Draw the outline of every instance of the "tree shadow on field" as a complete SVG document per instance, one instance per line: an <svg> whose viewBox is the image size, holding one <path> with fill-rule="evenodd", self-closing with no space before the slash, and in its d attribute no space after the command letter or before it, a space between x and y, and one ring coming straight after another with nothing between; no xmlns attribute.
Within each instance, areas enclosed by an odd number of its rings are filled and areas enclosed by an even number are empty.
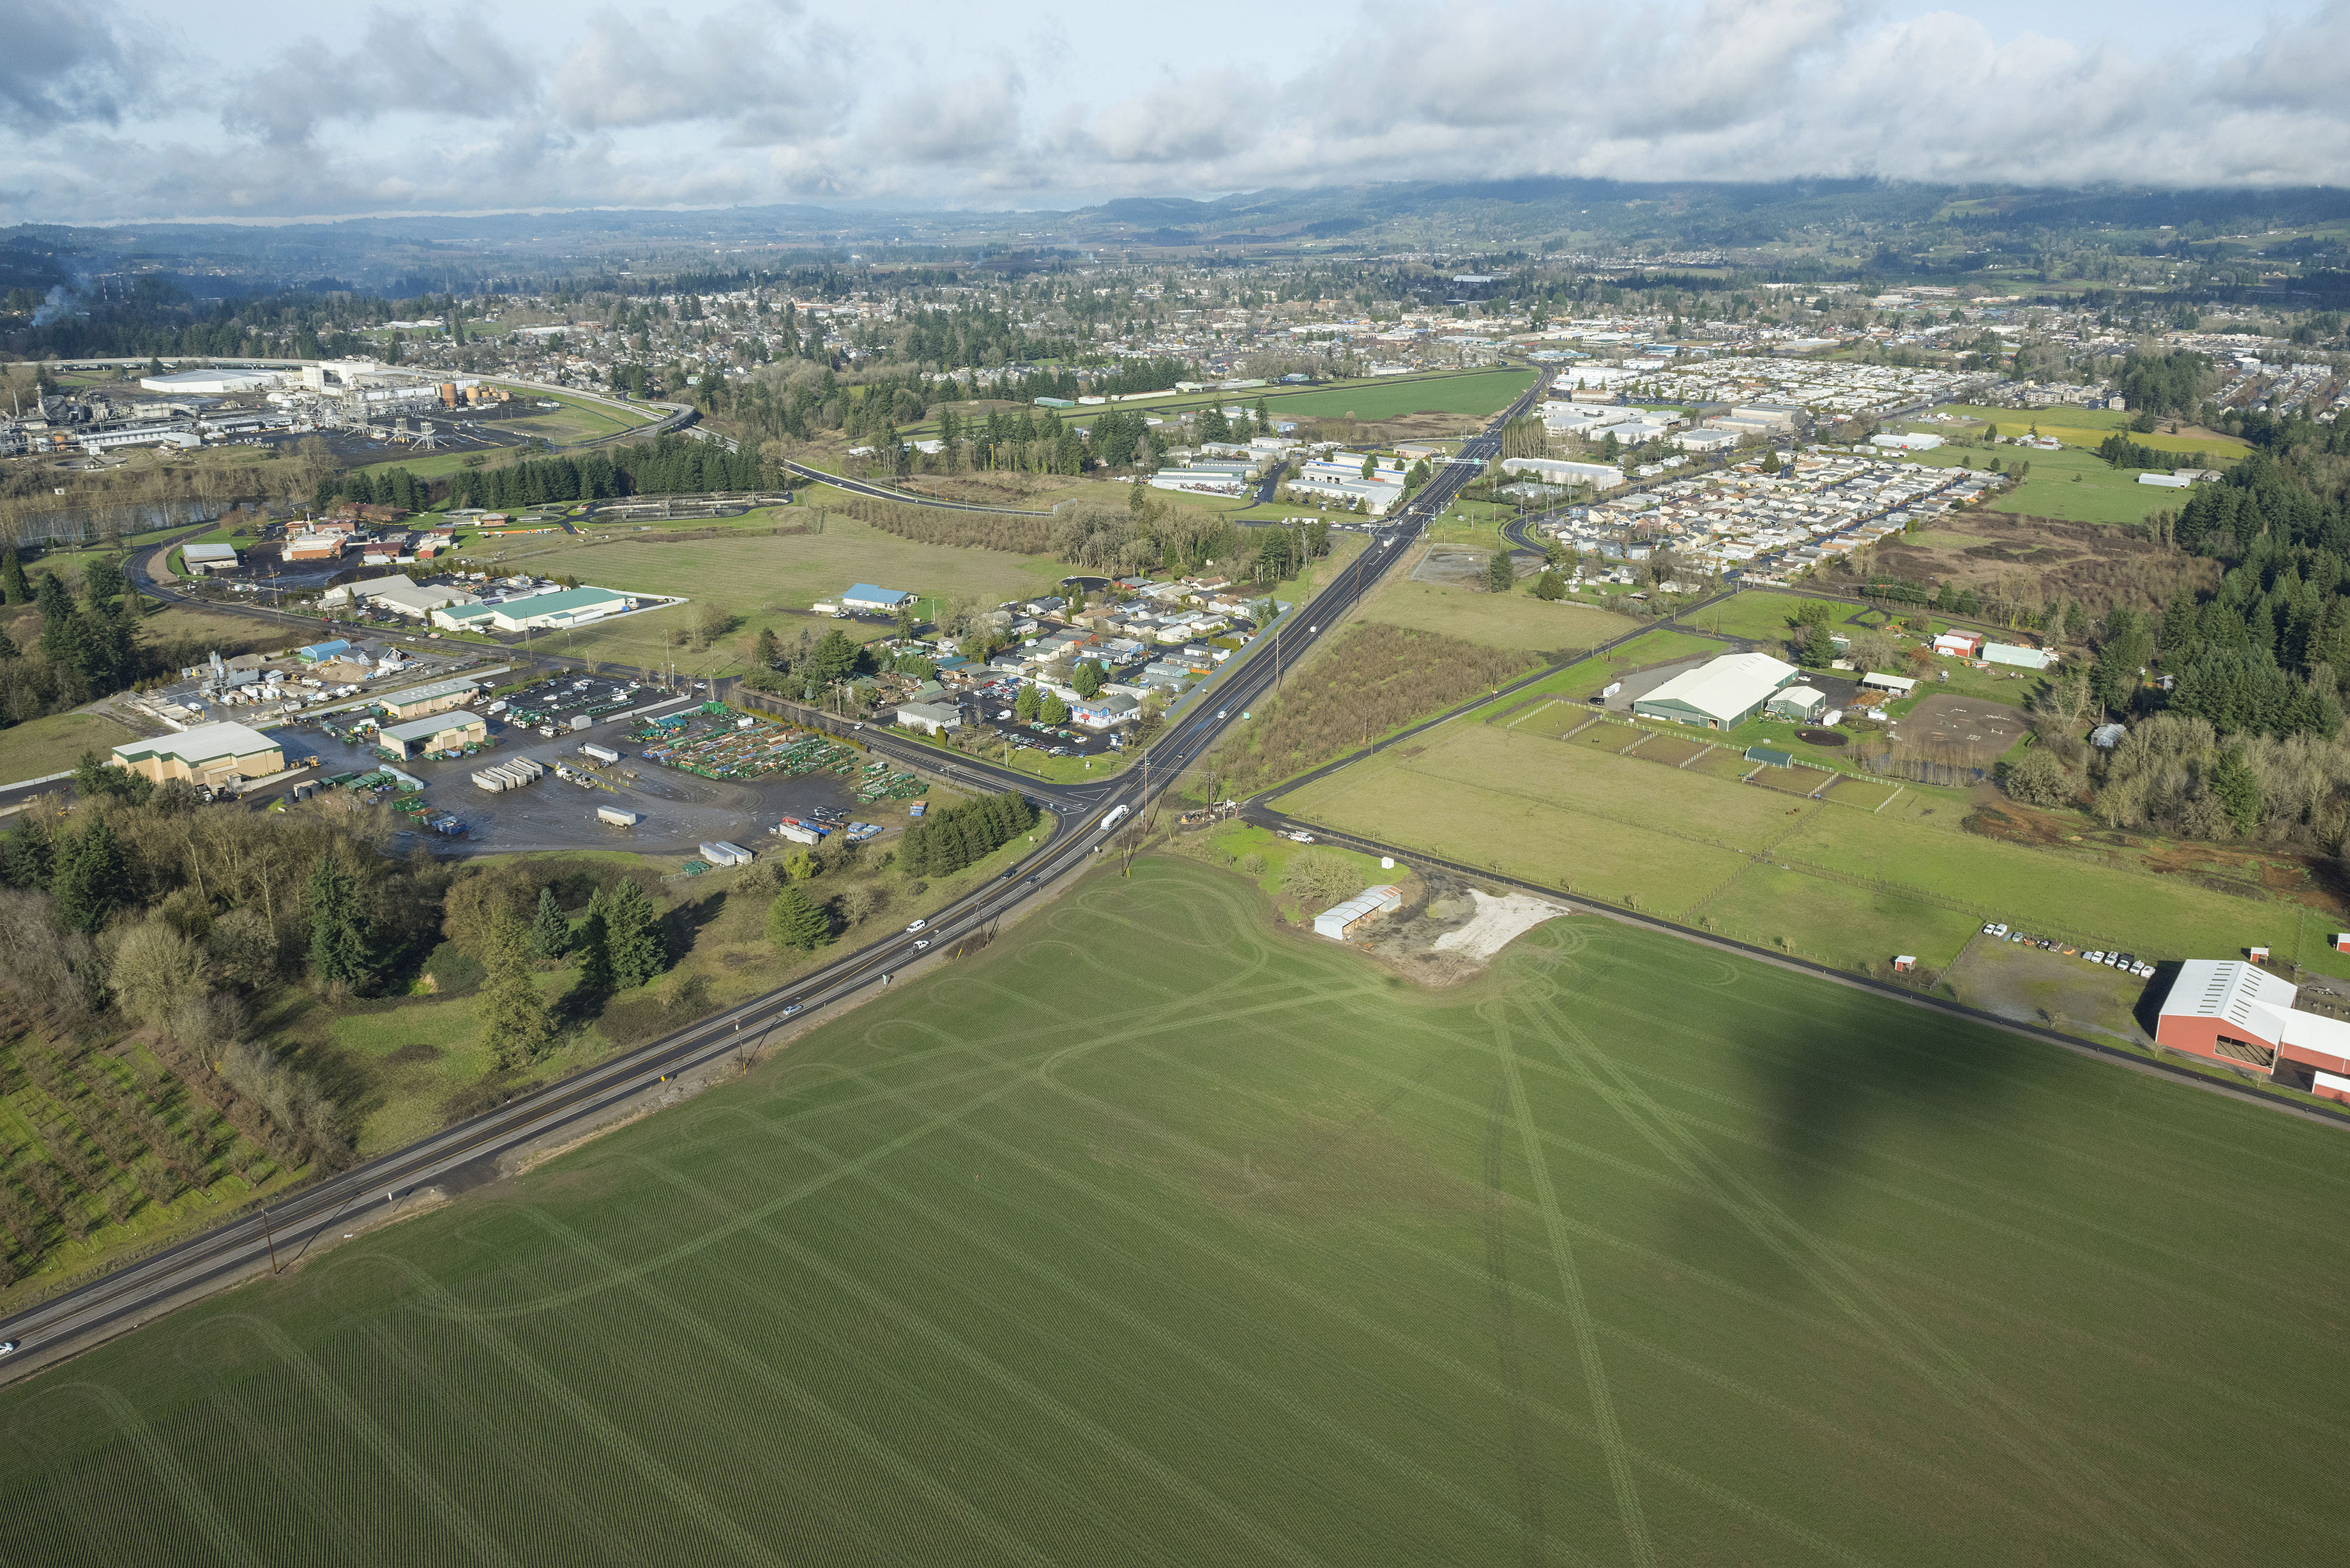
<svg viewBox="0 0 2350 1568"><path fill-rule="evenodd" d="M1949 1136L1977 1137L1975 1125L2013 1117L2039 1085L2072 1064L2056 1047L1829 982L1735 961L1738 978L1721 989L1732 1015L1736 1058L1749 1081L1749 1119L1742 1139L1705 1137L1719 1163L1706 1168L1713 1196L1690 1199L1682 1219L1686 1229L1704 1233L1707 1256L1750 1256L1757 1277L1786 1277L1785 1233L1773 1236L1730 1212L1745 1203L1735 1184L1740 1177L1792 1226L1831 1227L1846 1210L1854 1181L1883 1171L1882 1155L1943 1147Z"/></svg>

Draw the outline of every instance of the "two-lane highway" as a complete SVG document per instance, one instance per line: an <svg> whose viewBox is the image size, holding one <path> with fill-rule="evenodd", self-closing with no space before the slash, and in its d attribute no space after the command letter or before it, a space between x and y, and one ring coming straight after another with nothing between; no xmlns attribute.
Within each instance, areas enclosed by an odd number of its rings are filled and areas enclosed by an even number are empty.
<svg viewBox="0 0 2350 1568"><path fill-rule="evenodd" d="M927 921L920 933L898 931L838 958L789 985L535 1091L402 1149L369 1159L155 1254L138 1260L0 1322L0 1337L20 1346L0 1366L0 1382L25 1377L206 1292L301 1257L315 1242L330 1242L366 1216L468 1168L488 1168L502 1156L595 1123L677 1077L761 1044L770 1033L887 985L911 966L943 956L1096 859L1116 836L1107 820L1123 805L1131 821L1144 816L1151 795L1163 793L1302 655L1407 554L1401 544L1437 514L1498 449L1500 428L1528 408L1542 390L1540 381L1462 451L1469 462L1446 466L1398 515L1375 531L1369 548L1274 626L1270 642L1209 683L1148 748L1149 764L1095 783L1056 786L960 759L947 765L927 753L920 760L1021 791L1053 815L1049 836L1010 876L970 891Z"/></svg>

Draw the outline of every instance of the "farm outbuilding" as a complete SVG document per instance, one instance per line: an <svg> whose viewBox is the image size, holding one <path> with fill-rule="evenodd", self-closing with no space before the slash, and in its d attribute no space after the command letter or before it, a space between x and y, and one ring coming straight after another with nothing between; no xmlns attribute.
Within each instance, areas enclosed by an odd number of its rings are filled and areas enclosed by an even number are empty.
<svg viewBox="0 0 2350 1568"><path fill-rule="evenodd" d="M1345 940L1357 925L1381 913L1390 912L1401 906L1401 890L1395 885L1378 885L1315 916L1314 925L1316 933L1335 940Z"/></svg>
<svg viewBox="0 0 2350 1568"><path fill-rule="evenodd" d="M2161 1045L2234 1066L2262 1070L2273 1080L2350 1104L2350 1024L2296 1008L2297 988L2250 961L2195 960L2183 964L2158 1012L2156 1036Z"/></svg>
<svg viewBox="0 0 2350 1568"><path fill-rule="evenodd" d="M1767 711L1772 717L1804 723L1817 722L1825 712L1829 700L1825 694L1807 685L1797 685L1783 689L1772 697L1766 705Z"/></svg>
<svg viewBox="0 0 2350 1568"><path fill-rule="evenodd" d="M1796 680L1800 672L1796 667L1765 654L1752 652L1721 656L1694 670L1685 670L1632 702L1636 715L1719 730L1730 730L1755 715L1773 696Z"/></svg>

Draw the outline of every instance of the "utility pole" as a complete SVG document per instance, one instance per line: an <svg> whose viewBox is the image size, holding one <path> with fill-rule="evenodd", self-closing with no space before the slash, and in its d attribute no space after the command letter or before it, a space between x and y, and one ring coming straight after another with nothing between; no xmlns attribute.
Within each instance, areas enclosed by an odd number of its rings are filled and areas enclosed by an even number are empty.
<svg viewBox="0 0 2350 1568"><path fill-rule="evenodd" d="M265 1226L265 1235L273 1275L278 1272L278 1266L274 1249L274 1233L266 1205L263 1204L261 1213Z"/></svg>

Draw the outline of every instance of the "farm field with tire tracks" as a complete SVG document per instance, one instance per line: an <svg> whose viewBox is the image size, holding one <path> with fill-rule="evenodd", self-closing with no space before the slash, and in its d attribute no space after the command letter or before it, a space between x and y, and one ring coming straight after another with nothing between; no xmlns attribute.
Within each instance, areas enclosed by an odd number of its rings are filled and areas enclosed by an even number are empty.
<svg viewBox="0 0 2350 1568"><path fill-rule="evenodd" d="M2308 1231L2345 1193L2340 1132L1674 939L1580 915L1535 929L1466 983L1430 992L1275 920L1261 890L1228 871L1146 856L1128 879L1101 872L993 943L816 1030L744 1075L508 1179L153 1324L0 1396L6 1559L43 1563L1492 1563L2317 1562L2345 1549L2334 1494L2345 1381L2334 1353L2350 1264Z"/></svg>

